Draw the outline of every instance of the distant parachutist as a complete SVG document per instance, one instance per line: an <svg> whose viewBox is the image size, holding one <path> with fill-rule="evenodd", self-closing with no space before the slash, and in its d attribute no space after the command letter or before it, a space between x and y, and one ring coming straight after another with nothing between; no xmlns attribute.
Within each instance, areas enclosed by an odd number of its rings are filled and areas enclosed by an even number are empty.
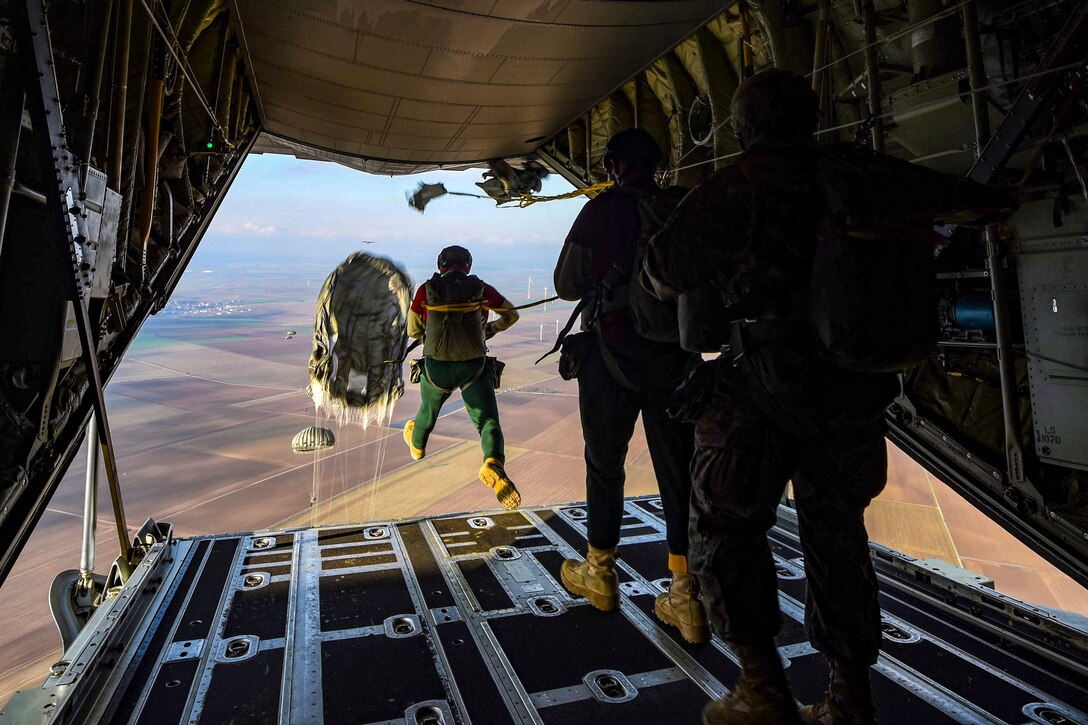
<svg viewBox="0 0 1088 725"><path fill-rule="evenodd" d="M401 365L407 346L406 327L411 291L411 279L390 260L358 252L351 255L328 276L318 297L312 352L309 363L310 383L308 390L319 413L336 418L339 424L352 423L366 428L371 421L386 417L403 392Z"/></svg>
<svg viewBox="0 0 1088 725"><path fill-rule="evenodd" d="M300 454L333 447L336 440L333 431L322 427L310 426L297 433L292 440L292 451Z"/></svg>

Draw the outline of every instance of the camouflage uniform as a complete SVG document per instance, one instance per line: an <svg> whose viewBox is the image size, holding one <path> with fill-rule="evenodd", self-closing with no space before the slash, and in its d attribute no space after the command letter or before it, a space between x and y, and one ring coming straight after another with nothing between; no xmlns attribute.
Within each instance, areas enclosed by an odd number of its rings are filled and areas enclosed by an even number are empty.
<svg viewBox="0 0 1088 725"><path fill-rule="evenodd" d="M733 644L757 644L774 637L780 627L776 577L766 533L775 523L777 506L788 480L794 483L809 590L805 619L813 645L827 654L868 664L876 660L880 637L876 588L862 512L886 482L886 451L879 414L896 392L894 377L847 372L819 361L801 326L748 351L746 360L767 384L781 410L776 414L751 396L740 369L719 359L711 397L696 424L696 451L692 466L693 489L690 528L689 568L698 575L715 630ZM763 142L695 189L653 244L645 267L656 289L675 293L711 282L722 290L730 318L791 319L802 314L821 210L814 170L820 149L813 143Z"/></svg>
<svg viewBox="0 0 1088 725"><path fill-rule="evenodd" d="M807 292L823 203L816 176L820 155L853 156L869 176L862 202L875 214L924 223L945 208L998 207L1009 200L1005 193L847 145L823 149L810 141L763 140L751 145L739 160L711 176L690 194L650 246L643 277L664 298L711 283L722 291L728 319L765 319L775 332L747 348L738 366L719 360L713 395L696 425L689 563L699 575L716 630L733 643L765 642L779 630L775 572L765 533L776 521L776 507L787 481L793 480L808 584L806 624L812 644L830 657L864 666L875 662L881 637L876 585L862 512L886 483L886 454L881 413L899 391L894 375L852 372L821 360L806 321Z"/></svg>
<svg viewBox="0 0 1088 725"><path fill-rule="evenodd" d="M776 521L776 510L787 481L793 481L808 587L806 626L812 646L833 657L868 664L875 662L880 640L877 592L862 512L885 484L886 452L881 422L858 426L842 425L825 429L815 436L799 435L771 420L748 393L738 371L722 359L709 407L696 423L696 451L692 466L693 489L690 528L689 568L700 576L704 599L717 632L730 642L753 645L775 636L780 628L776 575L766 533Z"/></svg>

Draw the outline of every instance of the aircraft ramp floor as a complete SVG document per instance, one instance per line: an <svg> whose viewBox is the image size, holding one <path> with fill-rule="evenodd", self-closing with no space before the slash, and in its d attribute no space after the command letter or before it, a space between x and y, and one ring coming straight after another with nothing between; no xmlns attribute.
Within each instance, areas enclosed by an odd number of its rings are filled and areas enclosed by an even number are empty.
<svg viewBox="0 0 1088 725"><path fill-rule="evenodd" d="M65 664L41 689L20 693L6 708L0 721L30 716L42 722L97 720L130 723L497 723L699 723L702 705L727 691L740 673L733 654L720 640L694 647L654 619L654 598L666 584L664 526L657 498L627 500L619 567L623 595L620 611L605 615L558 585L560 561L585 549L584 508L575 505L454 516L423 520L177 540L163 546L158 562L133 575L117 607L103 608L65 654ZM1088 723L1084 635L1052 615L875 546L874 557L881 577L885 640L872 678L880 723ZM823 657L808 644L802 623L805 581L791 513L784 508L780 524L772 531L784 624L778 643L795 696L802 702L818 702L827 684Z"/></svg>

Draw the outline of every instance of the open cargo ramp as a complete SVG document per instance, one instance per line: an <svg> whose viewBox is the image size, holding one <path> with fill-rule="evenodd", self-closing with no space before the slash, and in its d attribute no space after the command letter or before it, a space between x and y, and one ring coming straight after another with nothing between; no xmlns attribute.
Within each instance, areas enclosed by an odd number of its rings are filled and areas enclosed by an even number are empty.
<svg viewBox="0 0 1088 725"><path fill-rule="evenodd" d="M280 723L696 723L705 702L726 692L740 674L734 655L721 640L693 647L653 617L654 597L666 586L664 526L658 498L646 497L626 501L620 565L621 611L605 615L566 593L558 581L560 562L585 548L585 507L572 505L446 516L410 521L202 537L158 543L118 595L100 608L40 689L18 693L0 716L0 722ZM1026 605L984 587L981 578L951 567L921 563L874 545L873 552L881 582L885 640L872 676L880 723L1088 723L1088 640L1070 616ZM783 507L772 538L785 625L777 641L795 694L803 702L819 701L826 686L826 666L807 641L802 621L806 586L792 511Z"/></svg>

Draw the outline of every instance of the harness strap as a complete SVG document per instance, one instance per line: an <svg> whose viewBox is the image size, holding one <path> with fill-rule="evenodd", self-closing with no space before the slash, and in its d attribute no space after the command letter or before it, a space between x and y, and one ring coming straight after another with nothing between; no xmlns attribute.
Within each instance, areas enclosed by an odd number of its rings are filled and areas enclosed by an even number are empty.
<svg viewBox="0 0 1088 725"><path fill-rule="evenodd" d="M426 310L438 312L470 312L482 310L486 307L482 301L454 303L439 305L423 305Z"/></svg>
<svg viewBox="0 0 1088 725"><path fill-rule="evenodd" d="M606 369L613 379L622 387L630 391L637 392L641 390L639 386L632 382L628 376L623 373L618 362L604 340L600 325L594 326L599 349Z"/></svg>
<svg viewBox="0 0 1088 725"><path fill-rule="evenodd" d="M477 371L467 380L456 387L462 390L477 381L484 373L487 367L487 359L485 356L483 362ZM429 384L446 394L452 394L453 390L438 386L429 376L426 363L423 364L423 375Z"/></svg>
<svg viewBox="0 0 1088 725"><path fill-rule="evenodd" d="M493 307L488 305L483 301L460 303L453 303L445 305L423 305L425 309L443 312L469 312L483 309L498 312L503 312L526 309L548 303L559 299L559 296L553 296L531 303L510 307Z"/></svg>
<svg viewBox="0 0 1088 725"><path fill-rule="evenodd" d="M573 310L565 325L557 337L553 347L542 356L536 360L534 364L537 364L547 357L556 352L560 349L565 338L568 334L581 313L597 295L585 295L578 303Z"/></svg>

